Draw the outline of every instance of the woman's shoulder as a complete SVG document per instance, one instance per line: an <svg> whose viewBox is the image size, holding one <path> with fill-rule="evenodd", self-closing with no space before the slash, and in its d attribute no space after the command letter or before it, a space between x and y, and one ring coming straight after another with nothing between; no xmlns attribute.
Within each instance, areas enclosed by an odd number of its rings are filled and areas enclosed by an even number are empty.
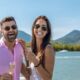
<svg viewBox="0 0 80 80"><path fill-rule="evenodd" d="M51 44L48 44L45 49L45 54L48 54L49 55L54 53L54 49Z"/></svg>
<svg viewBox="0 0 80 80"><path fill-rule="evenodd" d="M46 45L48 46L45 47L45 50L53 50L53 48L51 44L50 43Z"/></svg>

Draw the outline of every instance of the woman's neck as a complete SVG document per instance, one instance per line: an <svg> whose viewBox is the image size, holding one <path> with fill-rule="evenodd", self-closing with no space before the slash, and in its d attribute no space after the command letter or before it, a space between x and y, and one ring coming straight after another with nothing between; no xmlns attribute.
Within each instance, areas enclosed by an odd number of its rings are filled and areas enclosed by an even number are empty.
<svg viewBox="0 0 80 80"><path fill-rule="evenodd" d="M38 53L41 49L42 39L36 39L37 49Z"/></svg>

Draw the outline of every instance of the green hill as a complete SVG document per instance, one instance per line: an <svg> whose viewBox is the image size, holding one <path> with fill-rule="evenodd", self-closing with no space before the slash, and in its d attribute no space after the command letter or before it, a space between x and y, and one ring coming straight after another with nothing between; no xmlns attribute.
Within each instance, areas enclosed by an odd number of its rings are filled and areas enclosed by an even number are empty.
<svg viewBox="0 0 80 80"><path fill-rule="evenodd" d="M80 43L80 31L78 30L73 30L73 31L69 33L63 37L56 40L54 41L56 42L68 44L69 42L69 44Z"/></svg>

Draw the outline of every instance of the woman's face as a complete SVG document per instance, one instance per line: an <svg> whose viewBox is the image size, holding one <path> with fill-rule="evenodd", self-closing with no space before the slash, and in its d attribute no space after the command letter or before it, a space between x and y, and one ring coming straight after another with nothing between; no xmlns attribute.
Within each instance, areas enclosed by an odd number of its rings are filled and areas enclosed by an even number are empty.
<svg viewBox="0 0 80 80"><path fill-rule="evenodd" d="M37 39L43 39L46 35L48 31L47 26L47 24L45 20L43 19L38 19L34 26L34 34Z"/></svg>

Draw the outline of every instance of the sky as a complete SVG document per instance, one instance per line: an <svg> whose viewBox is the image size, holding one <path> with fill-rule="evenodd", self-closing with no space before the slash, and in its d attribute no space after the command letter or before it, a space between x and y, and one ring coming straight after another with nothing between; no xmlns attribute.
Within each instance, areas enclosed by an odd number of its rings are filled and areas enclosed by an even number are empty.
<svg viewBox="0 0 80 80"><path fill-rule="evenodd" d="M40 15L44 15L48 17L51 23L52 37L52 39L57 39L62 37L67 34L73 30L80 30L80 0L0 0L0 20L7 16L14 16L17 22L17 24L19 28L19 30L25 31L27 33L31 35L32 24L36 17Z"/></svg>

